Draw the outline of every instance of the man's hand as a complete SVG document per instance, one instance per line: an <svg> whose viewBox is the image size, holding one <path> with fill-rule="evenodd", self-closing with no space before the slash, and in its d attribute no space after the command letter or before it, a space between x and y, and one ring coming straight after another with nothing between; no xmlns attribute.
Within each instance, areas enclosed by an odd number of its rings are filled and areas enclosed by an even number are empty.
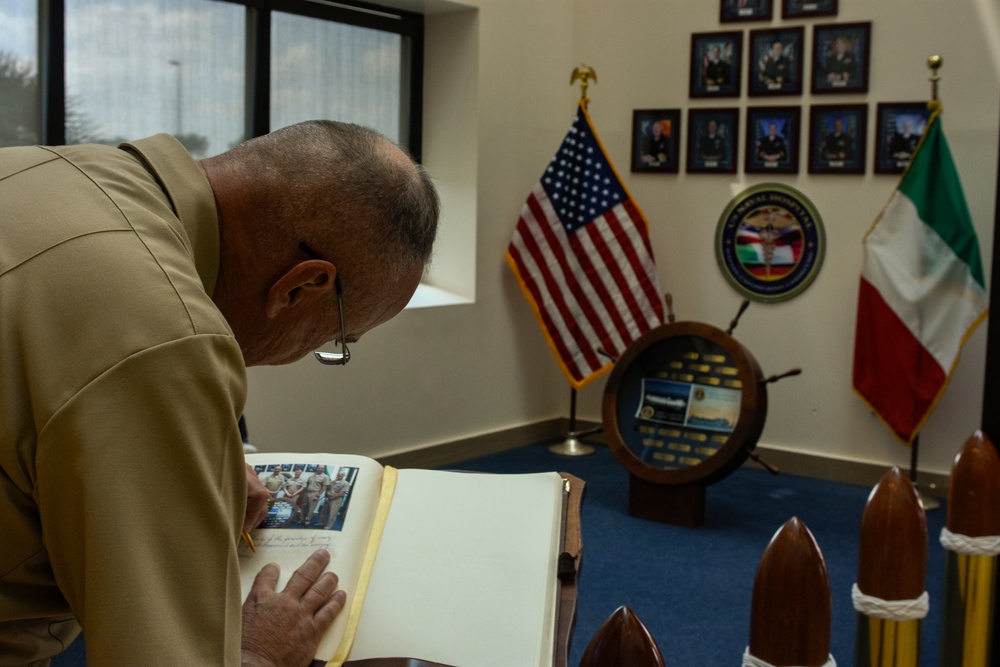
<svg viewBox="0 0 1000 667"><path fill-rule="evenodd" d="M267 564L256 577L248 597L243 605L242 654L242 667L285 667L308 666L313 659L320 639L346 605L346 592L337 589L338 577L332 572L323 572L330 560L330 554L325 550L319 550L311 555L295 572L282 592L275 592L280 568L274 563Z"/></svg>
<svg viewBox="0 0 1000 667"><path fill-rule="evenodd" d="M246 463L247 477L247 500L246 511L242 531L249 532L261 524L267 516L270 493L260 481L257 474L250 465Z"/></svg>

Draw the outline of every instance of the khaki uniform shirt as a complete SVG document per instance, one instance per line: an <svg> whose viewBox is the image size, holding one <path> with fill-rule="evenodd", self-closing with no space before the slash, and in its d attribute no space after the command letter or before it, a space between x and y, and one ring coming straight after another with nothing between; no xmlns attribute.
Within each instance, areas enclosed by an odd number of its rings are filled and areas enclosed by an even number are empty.
<svg viewBox="0 0 1000 667"><path fill-rule="evenodd" d="M275 474L273 473L263 479L262 483L267 490L274 493L282 488L287 480L287 478L281 473Z"/></svg>
<svg viewBox="0 0 1000 667"><path fill-rule="evenodd" d="M319 497L327 485L331 482L331 478L324 473L315 473L308 479L306 487L306 493L316 498Z"/></svg>
<svg viewBox="0 0 1000 667"><path fill-rule="evenodd" d="M245 403L246 374L239 346L211 298L218 270L219 234L213 192L197 164L173 137L159 135L117 148L103 146L19 147L0 151L0 666L47 660L84 628L89 665L238 665L240 656L241 600L236 547L245 509L245 470L237 421Z"/></svg>

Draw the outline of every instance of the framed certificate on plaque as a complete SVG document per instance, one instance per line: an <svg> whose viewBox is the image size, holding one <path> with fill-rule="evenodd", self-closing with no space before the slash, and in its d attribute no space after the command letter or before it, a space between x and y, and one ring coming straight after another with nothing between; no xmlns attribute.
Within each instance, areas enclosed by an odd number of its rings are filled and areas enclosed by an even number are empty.
<svg viewBox="0 0 1000 667"><path fill-rule="evenodd" d="M760 367L750 353L726 332L704 323L678 322L656 328L638 339L617 362L606 386L602 407L603 422L609 445L618 462L635 476L648 482L667 485L710 484L731 473L746 460L762 431L767 409L767 396Z"/></svg>

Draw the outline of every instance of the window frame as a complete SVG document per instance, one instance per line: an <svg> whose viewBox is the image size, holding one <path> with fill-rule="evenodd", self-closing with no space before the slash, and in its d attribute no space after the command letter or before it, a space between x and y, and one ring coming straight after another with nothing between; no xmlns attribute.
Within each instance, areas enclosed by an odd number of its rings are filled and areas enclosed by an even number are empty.
<svg viewBox="0 0 1000 667"><path fill-rule="evenodd" d="M404 40L403 58L401 72L408 95L401 95L401 140L417 161L422 160L424 17L420 14L352 0L205 0L240 5L246 8L245 101L244 136L251 137L263 135L276 128L270 128L270 85L271 17L274 11L396 33ZM38 0L38 69L41 116L41 143L51 145L66 144L65 19L65 0Z"/></svg>

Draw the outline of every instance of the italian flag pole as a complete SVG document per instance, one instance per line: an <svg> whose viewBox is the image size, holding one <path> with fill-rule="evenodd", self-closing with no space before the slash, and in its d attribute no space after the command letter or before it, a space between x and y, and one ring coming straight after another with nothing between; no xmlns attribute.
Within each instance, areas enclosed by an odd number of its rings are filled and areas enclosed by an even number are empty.
<svg viewBox="0 0 1000 667"><path fill-rule="evenodd" d="M979 246L957 172L941 126L941 108L936 99L928 105L932 111L923 136L895 191L864 238L864 258L859 291L853 373L854 390L903 443L913 445L911 480L915 477L917 436L945 389L965 341L987 315L987 298Z"/></svg>

